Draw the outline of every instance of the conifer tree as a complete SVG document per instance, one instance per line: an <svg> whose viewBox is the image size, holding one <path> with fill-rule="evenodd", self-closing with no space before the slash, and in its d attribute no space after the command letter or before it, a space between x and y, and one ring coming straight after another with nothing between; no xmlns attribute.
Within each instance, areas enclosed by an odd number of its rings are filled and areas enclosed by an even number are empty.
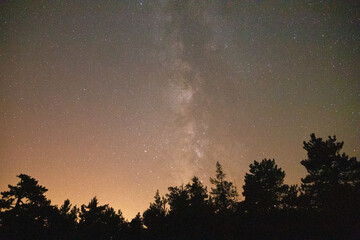
<svg viewBox="0 0 360 240"><path fill-rule="evenodd" d="M214 178L210 178L210 182L214 185L215 185L211 190L211 194L216 210L216 212L223 211L230 209L234 209L238 195L236 188L233 184L232 182L229 182L225 180L225 176L226 176L219 162L217 162L216 165L216 177Z"/></svg>

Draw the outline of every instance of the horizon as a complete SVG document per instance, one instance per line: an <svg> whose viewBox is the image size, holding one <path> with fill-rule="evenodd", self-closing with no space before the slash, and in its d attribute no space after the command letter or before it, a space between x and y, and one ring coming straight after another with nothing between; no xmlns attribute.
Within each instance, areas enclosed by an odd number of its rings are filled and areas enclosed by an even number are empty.
<svg viewBox="0 0 360 240"><path fill-rule="evenodd" d="M131 221L135 217L137 213L143 214L143 212L149 208L150 203L152 203L154 199L155 194L158 189L155 190L154 195L149 201L148 206L144 209L138 211L130 216L126 216L122 208L117 208L113 206L116 205L116 200L114 205L101 201L101 196L95 194L89 201L81 203L74 202L69 198L64 199L63 201L58 203L52 201L51 197L47 196L50 191L51 193L51 189L48 189L47 186L39 181L39 185L43 186L49 190L45 194L50 201L51 199L51 203L59 207L63 204L66 199L70 200L71 204L80 208L83 205L87 205L94 196L99 200L99 204L102 205L108 204L110 208L113 207L115 211L120 210L122 213L126 221ZM209 178L205 181L200 179L200 182L206 187L209 192L213 186L210 182L210 178L215 178L215 164L214 166L214 172L213 176L209 176ZM243 190L242 186L238 186L234 181L234 186L236 187L238 194L237 200L240 202L244 201ZM285 176L284 183L289 185L294 184L301 186L301 179L297 182L289 184L286 180L287 175L285 170ZM165 196L169 192L167 188L163 193L159 190L160 196ZM222 169L224 170L226 180L231 182L234 180L228 178L226 169ZM191 178L189 180L176 185L176 186L185 185L191 182ZM18 174L25 174L38 180L36 177L30 174L22 173ZM17 184L8 183L14 186ZM342 151L341 154L346 153L345 151ZM281 166L277 166L283 170ZM175 186L167 186L170 187L176 187ZM263 158L266 159L272 159L270 158ZM244 179L245 175L241 178ZM354 157L352 156L349 155L349 157ZM18 179L17 176L14 178ZM307 172L304 170L305 174ZM276 164L276 158L275 161ZM300 165L300 160L299 163Z"/></svg>

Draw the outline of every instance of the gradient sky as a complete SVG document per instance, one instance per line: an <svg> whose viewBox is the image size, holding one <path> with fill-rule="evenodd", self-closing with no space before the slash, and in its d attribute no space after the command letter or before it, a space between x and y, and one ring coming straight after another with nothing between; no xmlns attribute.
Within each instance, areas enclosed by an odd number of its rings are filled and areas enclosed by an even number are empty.
<svg viewBox="0 0 360 240"><path fill-rule="evenodd" d="M6 190L8 184L16 184L20 173L29 174L49 189L47 195L54 204L61 204L67 197L75 204L88 203L93 196L98 196L100 202L122 210L126 218L131 218L148 207L157 189L165 195L167 187L187 183L194 174L209 185L209 177L215 176L215 163L220 160L229 180L234 181L241 194L244 176L251 162L265 158L274 158L279 166L286 170L286 183L299 183L306 173L300 161L307 156L301 142L309 139L312 132L323 138L335 134L338 139L345 142L344 149L348 155L360 157L360 5L355 1L283 1L277 4L272 1L160 1L48 1L1 1L0 11L0 191Z"/></svg>

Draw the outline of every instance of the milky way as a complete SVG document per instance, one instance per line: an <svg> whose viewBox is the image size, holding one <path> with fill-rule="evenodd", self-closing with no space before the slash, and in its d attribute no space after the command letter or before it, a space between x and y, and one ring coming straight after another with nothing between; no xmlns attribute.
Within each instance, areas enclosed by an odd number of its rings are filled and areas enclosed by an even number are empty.
<svg viewBox="0 0 360 240"><path fill-rule="evenodd" d="M208 186L210 177L214 176L216 160L221 162L229 180L235 182L240 193L244 176L251 161L272 158L286 171L286 183L298 183L306 173L299 162L306 157L301 142L308 140L312 132L323 138L334 134L345 143L344 150L351 156L359 157L360 147L359 21L359 3L352 1L271 3L264 1L119 1L71 3L53 1L49 2L5 2L0 4L0 150L0 191L17 181L16 174L25 173L33 176L49 189L48 196L56 205L68 198L75 204L87 203L96 194L102 204L108 203L129 218L146 209L157 189L165 195L167 187L185 183L195 174Z"/></svg>

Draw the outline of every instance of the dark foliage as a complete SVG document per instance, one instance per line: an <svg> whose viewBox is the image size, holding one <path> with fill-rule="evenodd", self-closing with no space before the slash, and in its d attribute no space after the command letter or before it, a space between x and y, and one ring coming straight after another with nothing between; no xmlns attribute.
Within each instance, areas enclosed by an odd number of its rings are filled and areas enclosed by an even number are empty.
<svg viewBox="0 0 360 240"><path fill-rule="evenodd" d="M115 210L107 205L98 205L98 201L96 197L94 197L87 206L82 204L81 209L79 216L79 231L81 239L116 239L120 237L123 230L127 228L127 224L125 222L121 212L119 210L116 214Z"/></svg>
<svg viewBox="0 0 360 240"><path fill-rule="evenodd" d="M308 159L302 160L301 163L309 173L306 177L301 179L302 183L302 188L309 201L308 206L316 209L329 208L333 208L337 206L345 207L341 202L341 198L335 198L338 196L345 196L353 190L359 191L360 183L360 164L355 157L351 158L344 153L340 153L344 143L342 142L336 142L336 137L329 137L328 140L324 141L320 138L316 138L315 134L312 134L310 142L304 142L304 149L307 151Z"/></svg>
<svg viewBox="0 0 360 240"><path fill-rule="evenodd" d="M68 199L59 207L52 205L45 195L48 189L38 184L37 180L23 173L18 176L20 180L16 186L9 185L9 190L1 193L0 208L0 239L9 240L35 239L84 240L107 239L205 239L212 240L221 239L360 239L360 163L354 158L349 158L346 154L340 153L344 142L337 142L335 136L325 141L312 134L309 142L304 142L304 148L307 152L308 158L300 162L309 173L302 180L302 186L284 184L285 173L273 160L265 159L260 162L256 161L250 165L250 172L246 174L243 189L244 201L238 201L238 193L233 183L228 181L220 163L216 163L216 177L209 179L212 185L210 193L197 177L193 177L188 184L168 188L169 192L163 197L157 191L153 201L143 215L139 213L129 222L124 219L120 210L116 211L107 205L100 205L96 197L80 208L73 206Z"/></svg>
<svg viewBox="0 0 360 240"><path fill-rule="evenodd" d="M2 198L0 203L1 213L1 234L4 239L44 239L48 238L49 234L48 230L52 228L51 221L55 212L56 214L56 209L50 205L50 201L46 199L44 194L48 191L46 188L38 184L38 181L25 174L19 174L20 181L16 186L8 185L9 191L2 192Z"/></svg>
<svg viewBox="0 0 360 240"><path fill-rule="evenodd" d="M284 184L285 172L275 164L275 160L271 160L263 159L260 163L256 161L252 164L250 164L250 173L246 173L245 178L245 184L243 187L244 191L243 194L245 198L245 202L250 210L257 211L263 213L271 211L277 208L282 207L282 203L288 189L288 186Z"/></svg>
<svg viewBox="0 0 360 240"><path fill-rule="evenodd" d="M144 223L148 230L155 239L163 238L165 230L165 223L167 212L166 207L167 199L163 197L160 197L160 196L158 189L154 197L155 199L154 203L150 203L150 207L143 213L143 219Z"/></svg>
<svg viewBox="0 0 360 240"><path fill-rule="evenodd" d="M229 209L233 209L235 205L238 195L237 191L235 187L232 182L229 182L225 180L225 174L222 169L222 167L218 161L216 164L216 178L210 178L210 182L216 186L210 190L213 197L213 201L216 209L216 211L225 211Z"/></svg>
<svg viewBox="0 0 360 240"><path fill-rule="evenodd" d="M352 232L354 228L359 227L360 211L360 164L355 157L351 158L344 153L340 152L344 143L336 141L336 136L330 137L325 141L320 138L316 138L315 134L311 134L311 138L309 142L304 142L304 148L307 152L308 158L300 162L306 169L308 173L306 177L301 179L302 183L302 189L303 193L301 197L303 208L318 212L324 219L325 227L333 231L338 231L333 234L340 235L341 233Z"/></svg>

